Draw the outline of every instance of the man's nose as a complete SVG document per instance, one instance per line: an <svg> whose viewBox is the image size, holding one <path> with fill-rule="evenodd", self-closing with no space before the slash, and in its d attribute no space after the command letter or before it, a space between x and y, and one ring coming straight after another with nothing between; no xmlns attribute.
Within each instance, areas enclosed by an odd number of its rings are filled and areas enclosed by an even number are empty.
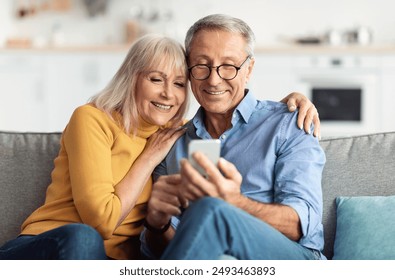
<svg viewBox="0 0 395 280"><path fill-rule="evenodd" d="M207 79L208 83L213 84L213 85L218 84L222 82L222 78L219 75L217 70L219 69L216 67L212 67L211 70L211 72L208 78Z"/></svg>

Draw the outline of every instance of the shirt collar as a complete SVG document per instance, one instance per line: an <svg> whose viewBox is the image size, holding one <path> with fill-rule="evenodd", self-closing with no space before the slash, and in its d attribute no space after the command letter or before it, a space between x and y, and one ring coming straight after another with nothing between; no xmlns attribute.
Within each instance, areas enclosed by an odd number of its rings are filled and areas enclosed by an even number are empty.
<svg viewBox="0 0 395 280"><path fill-rule="evenodd" d="M196 135L203 139L206 138L211 138L206 129L204 123L204 117L205 115L203 107L200 106L197 112L193 118L192 121L193 122L189 122L191 125L192 123L196 130Z"/></svg>
<svg viewBox="0 0 395 280"><path fill-rule="evenodd" d="M245 123L248 123L249 119L254 111L257 103L257 100L253 94L247 89L245 91L245 96L243 99L236 108L234 114L237 113L242 117Z"/></svg>
<svg viewBox="0 0 395 280"><path fill-rule="evenodd" d="M248 121L256 107L257 100L253 94L247 89L245 91L245 96L236 108L233 114L237 116L238 114L242 118L245 123L248 123ZM196 129L196 134L201 137L205 139L204 135L208 133L205 127L204 122L204 117L205 115L203 107L200 106L197 112L191 121ZM237 120L240 118L233 118L232 123Z"/></svg>

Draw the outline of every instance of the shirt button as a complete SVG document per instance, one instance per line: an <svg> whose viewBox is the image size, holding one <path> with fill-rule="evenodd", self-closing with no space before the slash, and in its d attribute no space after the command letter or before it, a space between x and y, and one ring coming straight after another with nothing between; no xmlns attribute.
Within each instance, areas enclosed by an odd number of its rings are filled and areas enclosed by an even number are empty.
<svg viewBox="0 0 395 280"><path fill-rule="evenodd" d="M236 118L236 114L233 114L233 118Z"/></svg>
<svg viewBox="0 0 395 280"><path fill-rule="evenodd" d="M223 141L226 137L226 135L223 135L220 137Z"/></svg>

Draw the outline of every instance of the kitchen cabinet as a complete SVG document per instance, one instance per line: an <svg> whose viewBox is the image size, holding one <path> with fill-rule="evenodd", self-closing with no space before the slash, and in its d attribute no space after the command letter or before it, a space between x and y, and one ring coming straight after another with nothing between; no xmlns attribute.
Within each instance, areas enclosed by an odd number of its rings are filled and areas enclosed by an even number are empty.
<svg viewBox="0 0 395 280"><path fill-rule="evenodd" d="M294 91L301 92L314 101L313 91L317 93L317 89L336 90L345 92L350 89L360 90L360 100L351 100L351 105L360 102L360 119L356 121L323 119L321 115L322 136L327 137L352 135L395 130L395 112L392 107L395 94L395 54L383 55L379 53L316 53L282 52L276 53L257 54L253 75L250 83L250 87L258 99L279 100L287 94ZM337 100L331 97L331 102Z"/></svg>
<svg viewBox="0 0 395 280"><path fill-rule="evenodd" d="M122 52L71 52L12 51L0 53L0 130L44 132L59 131L63 130L75 108L86 103L89 98L100 91L111 79L121 64L126 54Z"/></svg>
<svg viewBox="0 0 395 280"><path fill-rule="evenodd" d="M16 130L23 131L39 131L48 129L48 102L45 90L45 78L44 76L46 64L45 62L46 58L38 53L33 55L26 53L19 53L17 56L12 53L1 53L0 58L0 129L12 131Z"/></svg>
<svg viewBox="0 0 395 280"><path fill-rule="evenodd" d="M63 130L75 108L86 103L89 98L103 89L117 71L122 62L124 55L120 54L98 53L56 53L48 56L46 82L46 90L48 93L48 110L49 120L48 129L51 131L58 131Z"/></svg>
<svg viewBox="0 0 395 280"><path fill-rule="evenodd" d="M381 58L382 83L382 91L383 93L381 102L382 110L380 110L380 115L382 122L382 127L384 131L395 131L395 112L394 108L395 98L395 56L391 55L383 55Z"/></svg>
<svg viewBox="0 0 395 280"><path fill-rule="evenodd" d="M296 86L295 76L292 70L293 66L292 61L292 56L286 55L273 55L257 54L255 57L255 61L253 73L248 86L257 98L260 99L279 101L289 93L293 91L297 90Z"/></svg>

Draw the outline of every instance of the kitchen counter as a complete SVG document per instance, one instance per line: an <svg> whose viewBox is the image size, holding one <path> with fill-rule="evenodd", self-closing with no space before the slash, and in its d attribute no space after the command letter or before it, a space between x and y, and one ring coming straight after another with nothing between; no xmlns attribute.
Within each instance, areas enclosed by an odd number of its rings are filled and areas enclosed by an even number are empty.
<svg viewBox="0 0 395 280"><path fill-rule="evenodd" d="M272 53L277 54L347 54L351 53L370 54L395 54L395 44L391 45L378 45L380 44L362 46L360 45L347 45L335 46L314 44L298 45L300 44L288 45L261 45L257 44L255 48L255 53L260 54L268 54ZM131 45L123 44L115 44L113 45L99 45L91 46L87 45L73 46L56 46L34 47L0 47L0 52L9 51L22 51L45 52L103 52L126 53Z"/></svg>
<svg viewBox="0 0 395 280"><path fill-rule="evenodd" d="M391 45L368 45L364 46L360 45L341 45L339 46L307 44L305 45L296 44L292 45L277 45L269 46L257 45L255 48L255 52L259 54L261 53L264 54L272 53L281 54L281 53L288 54L352 54L357 54L355 53L364 54L372 54L376 55L383 54L395 54L395 44Z"/></svg>
<svg viewBox="0 0 395 280"><path fill-rule="evenodd" d="M71 52L69 53L78 52L96 52L125 53L129 50L130 45L122 44L115 44L113 45L84 45L76 46L78 45L72 46L74 45L66 46L56 46L34 47L27 46L15 47L0 47L0 52L13 51L17 52L20 51L44 52Z"/></svg>

